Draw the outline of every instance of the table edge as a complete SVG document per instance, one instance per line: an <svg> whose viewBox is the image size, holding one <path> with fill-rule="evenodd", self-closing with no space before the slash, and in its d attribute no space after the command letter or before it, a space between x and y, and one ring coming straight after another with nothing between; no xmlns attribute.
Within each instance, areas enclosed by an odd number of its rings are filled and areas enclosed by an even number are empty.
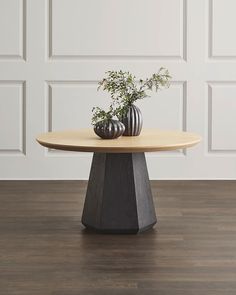
<svg viewBox="0 0 236 295"><path fill-rule="evenodd" d="M199 135L199 139L197 139L193 141L186 144L175 144L174 146L154 147L148 147L150 146L139 148L141 147L134 147L130 148L124 147L111 147L107 148L101 147L96 147L76 146L57 144L55 143L51 144L47 142L45 142L37 138L36 139L37 142L43 146L47 148L59 150L69 151L82 152L91 152L112 153L128 153L149 152L168 151L182 149L192 147L201 142L202 139Z"/></svg>

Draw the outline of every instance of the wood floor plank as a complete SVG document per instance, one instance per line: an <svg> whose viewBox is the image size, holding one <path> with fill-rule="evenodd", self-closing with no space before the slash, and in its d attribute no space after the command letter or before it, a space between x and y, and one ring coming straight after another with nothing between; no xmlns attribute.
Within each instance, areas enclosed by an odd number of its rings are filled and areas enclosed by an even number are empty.
<svg viewBox="0 0 236 295"><path fill-rule="evenodd" d="M137 235L103 235L87 231L80 223L87 182L83 181L0 181L0 295L7 295L121 295L181 295L236 295L236 181L155 181L151 182L158 219L158 223L153 230Z"/></svg>

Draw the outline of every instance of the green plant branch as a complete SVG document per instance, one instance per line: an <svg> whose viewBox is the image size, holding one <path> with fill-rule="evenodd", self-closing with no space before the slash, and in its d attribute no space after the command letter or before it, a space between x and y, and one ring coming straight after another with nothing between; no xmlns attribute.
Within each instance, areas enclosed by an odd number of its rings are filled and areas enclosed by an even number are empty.
<svg viewBox="0 0 236 295"><path fill-rule="evenodd" d="M157 91L163 88L168 88L170 85L170 81L171 77L167 69L161 67L158 72L153 74L150 78L136 80L135 76L129 72L117 71L110 71L106 72L106 77L101 80L98 84L98 90L101 89L110 93L111 97L111 103L107 112L98 107L93 108L93 113L92 124L96 124L100 120L108 120L115 116L119 118L127 112L128 107L136 101L144 98L148 96L147 91Z"/></svg>

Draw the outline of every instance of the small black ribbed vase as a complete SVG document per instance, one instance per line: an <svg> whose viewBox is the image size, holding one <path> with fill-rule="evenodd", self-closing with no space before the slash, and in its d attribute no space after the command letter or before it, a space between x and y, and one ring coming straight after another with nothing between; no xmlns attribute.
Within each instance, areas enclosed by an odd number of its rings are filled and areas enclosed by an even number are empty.
<svg viewBox="0 0 236 295"><path fill-rule="evenodd" d="M124 124L117 120L109 119L111 120L98 121L100 122L96 123L94 127L94 131L97 135L103 139L114 139L119 137L124 134L125 128Z"/></svg>
<svg viewBox="0 0 236 295"><path fill-rule="evenodd" d="M143 122L142 115L140 109L136 106L132 104L131 104L128 109L126 114L121 117L120 120L124 125L125 127L125 132L122 134L125 136L138 136L140 133L142 128Z"/></svg>

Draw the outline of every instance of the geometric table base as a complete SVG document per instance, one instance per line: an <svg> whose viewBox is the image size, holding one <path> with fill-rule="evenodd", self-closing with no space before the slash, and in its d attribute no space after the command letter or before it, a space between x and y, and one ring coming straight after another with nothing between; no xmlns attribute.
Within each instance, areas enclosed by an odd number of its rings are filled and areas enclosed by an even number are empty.
<svg viewBox="0 0 236 295"><path fill-rule="evenodd" d="M148 174L146 162L144 153L94 153L83 211L82 222L86 227L105 233L137 233L152 228L156 221L156 217Z"/></svg>

